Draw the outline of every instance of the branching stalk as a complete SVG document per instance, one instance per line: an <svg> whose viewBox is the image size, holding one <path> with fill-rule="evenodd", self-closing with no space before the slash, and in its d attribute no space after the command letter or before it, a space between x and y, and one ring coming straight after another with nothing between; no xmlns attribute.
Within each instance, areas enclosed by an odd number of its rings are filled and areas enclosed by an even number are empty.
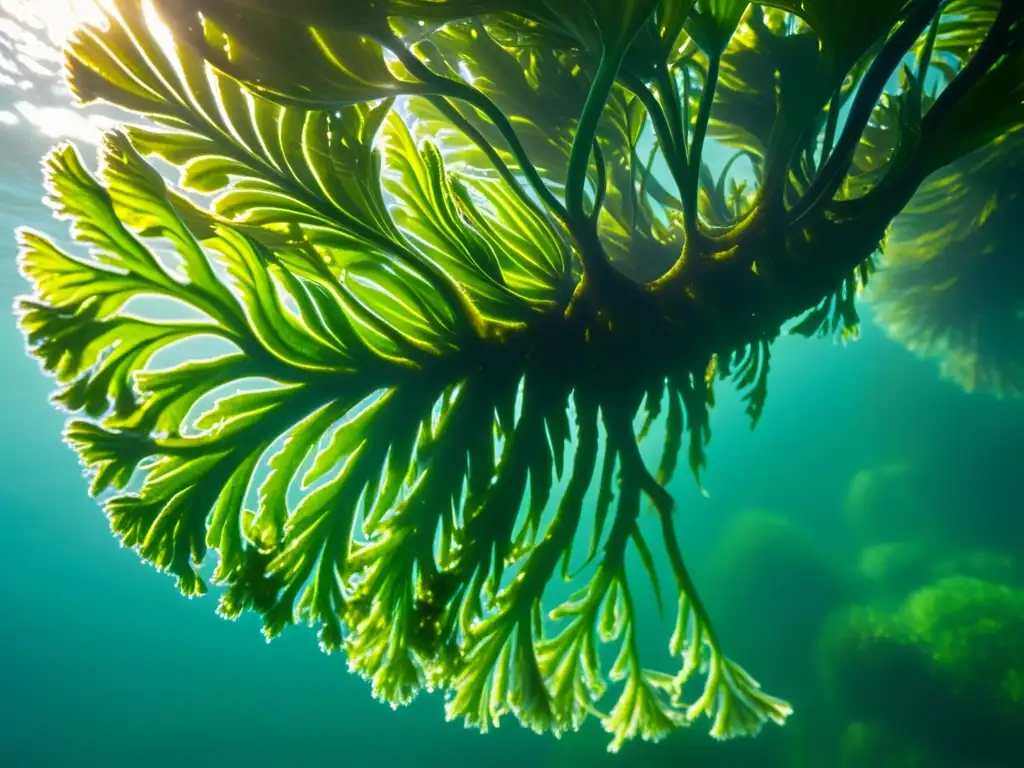
<svg viewBox="0 0 1024 768"><path fill-rule="evenodd" d="M1009 33L1013 22L1021 13L1023 3L1018 0L1007 0L1001 4L1000 10L989 32L975 53L963 68L942 92L923 119L922 131L925 136L944 120L948 114L1006 52L1008 47L1022 44L1019 38L1014 42Z"/></svg>
<svg viewBox="0 0 1024 768"><path fill-rule="evenodd" d="M841 88L839 88L833 95L829 105L829 108L819 161L819 168L824 164L831 155L834 146L839 114L842 108L843 100Z"/></svg>
<svg viewBox="0 0 1024 768"><path fill-rule="evenodd" d="M677 141L665 111L649 88L638 78L627 73L623 73L620 78L623 85L642 102L651 120L657 140L660 145L671 175L681 195L686 183L686 175L685 170L687 166L685 143Z"/></svg>
<svg viewBox="0 0 1024 768"><path fill-rule="evenodd" d="M600 147L599 142L595 139L593 146L593 151L597 169L596 190L595 199L590 217L595 226L599 219L607 194L608 180L606 163L603 151Z"/></svg>
<svg viewBox="0 0 1024 768"><path fill-rule="evenodd" d="M720 71L721 53L710 56L708 69L697 117L688 163L686 185L682 191L684 222L684 229L688 239L697 233L697 217L700 173L703 159L703 150Z"/></svg>
<svg viewBox="0 0 1024 768"><path fill-rule="evenodd" d="M411 74L436 87L438 94L461 100L478 109L491 121L507 142L512 153L531 187L549 210L564 223L568 221L566 208L549 189L533 164L510 122L501 110L489 97L466 83L439 75L427 67L396 35L380 33L377 42L396 56Z"/></svg>
<svg viewBox="0 0 1024 768"><path fill-rule="evenodd" d="M842 133L834 151L824 165L806 193L790 212L791 223L797 224L822 201L830 201L839 189L853 161L855 152L864 130L887 83L907 52L931 22L939 9L940 0L915 0L908 17L886 43L872 64L859 87Z"/></svg>
<svg viewBox="0 0 1024 768"><path fill-rule="evenodd" d="M713 652L719 652L720 648L715 630L694 583L685 564L678 541L673 519L671 514L659 511L659 515L665 548L676 583L679 594L685 596L692 610L703 630L704 636Z"/></svg>
<svg viewBox="0 0 1024 768"><path fill-rule="evenodd" d="M584 209L584 192L591 153L596 137L598 126L619 70L623 55L611 55L605 54L602 58L589 92L579 122L572 146L567 173L565 194L569 225L574 228L581 226L587 219Z"/></svg>

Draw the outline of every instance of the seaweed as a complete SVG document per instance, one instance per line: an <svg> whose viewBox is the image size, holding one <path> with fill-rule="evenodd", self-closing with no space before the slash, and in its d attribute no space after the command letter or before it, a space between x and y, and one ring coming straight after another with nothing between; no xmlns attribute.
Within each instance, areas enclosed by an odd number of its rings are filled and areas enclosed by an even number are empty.
<svg viewBox="0 0 1024 768"><path fill-rule="evenodd" d="M1019 177L1024 166L1024 131L1019 124L983 147L930 177L895 223L882 267L869 298L890 335L923 356L939 359L943 374L968 391L986 391L1000 397L1024 395L1024 276L1020 256L1022 200Z"/></svg>
<svg viewBox="0 0 1024 768"><path fill-rule="evenodd" d="M341 651L381 700L400 706L423 690L445 690L447 716L484 731L510 712L528 728L562 733L597 715L617 748L635 736L655 740L705 714L716 738L751 734L791 713L725 653L685 564L669 484L683 455L699 483L717 384L729 381L744 393L753 424L765 408L772 343L793 319L800 334L852 335L857 321L854 303L892 221L928 174L1021 122L1021 108L1005 91L1022 73L1021 2L992 3L783 1L761 6L735 0L385 0L369 3L249 0L109 0L105 23L81 28L67 47L67 83L82 103L104 101L138 116L104 138L96 174L70 144L55 148L44 162L48 202L88 254L75 256L32 230L19 231L21 268L34 291L18 303L28 347L59 385L53 399L71 414L65 434L89 472L117 538L195 597L218 585L222 616L259 612L269 639L298 621L315 625L325 651ZM858 163L879 98L909 55L921 50L918 77L898 91L900 143L888 161L866 173ZM677 670L653 670L641 655L635 594L644 580L677 615L669 645ZM736 148L752 169L752 181L712 172L706 157L709 136ZM952 81L934 101L919 87L938 49ZM648 466L638 442L660 420L666 437L658 468ZM646 505L661 529L656 548L639 524ZM560 578L571 583L567 601L554 598Z"/></svg>

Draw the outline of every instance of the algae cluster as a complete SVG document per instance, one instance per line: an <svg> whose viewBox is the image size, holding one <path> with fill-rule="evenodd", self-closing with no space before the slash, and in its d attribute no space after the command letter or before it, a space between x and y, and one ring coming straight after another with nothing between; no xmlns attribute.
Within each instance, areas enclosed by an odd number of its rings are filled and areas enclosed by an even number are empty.
<svg viewBox="0 0 1024 768"><path fill-rule="evenodd" d="M615 749L635 736L656 740L706 714L717 737L751 734L791 713L726 653L685 564L668 483L683 459L700 480L716 385L739 386L755 424L765 405L772 343L783 330L848 337L856 333L856 301L893 220L933 172L1005 145L1023 118L1024 6L1019 0L867 0L855 4L828 0L517 0L294 0L111 0L105 23L82 28L67 47L67 84L82 102L107 102L136 115L105 137L96 174L71 145L57 146L44 162L48 201L84 249L72 254L34 230L19 232L21 269L34 290L18 306L29 348L57 383L54 401L72 414L65 436L87 466L116 536L194 597L208 590L200 570L212 564L223 616L258 611L270 638L299 621L317 626L322 647L343 652L379 698L398 706L426 688L447 691L447 715L484 730L509 712L533 730L561 733L597 714ZM640 653L635 593L647 585L676 617L669 670L652 669ZM735 149L751 180L710 171L708 138ZM666 436L658 467L647 466L638 443L657 422ZM659 521L656 540L648 542L637 521L648 503ZM564 576L573 597L555 601L547 587ZM640 559L642 576L627 573L627 556ZM616 652L607 671L599 650Z"/></svg>

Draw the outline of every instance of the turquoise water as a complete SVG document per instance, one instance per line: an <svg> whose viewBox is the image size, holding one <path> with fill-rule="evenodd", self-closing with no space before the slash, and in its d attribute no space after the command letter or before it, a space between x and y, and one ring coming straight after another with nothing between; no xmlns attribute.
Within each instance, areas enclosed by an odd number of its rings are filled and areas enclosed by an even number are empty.
<svg viewBox="0 0 1024 768"><path fill-rule="evenodd" d="M934 560L960 550L1003 557L999 582L1019 584L1018 551L1024 529L1019 469L1024 437L1024 406L966 394L938 378L937 367L888 340L866 311L862 339L844 347L828 341L783 338L774 350L768 405L760 426L752 433L738 397L723 389L715 408L705 499L685 472L674 481L682 546L731 654L774 694L790 699L797 713L783 730L771 726L756 740L713 745L703 722L657 746L632 744L616 757L605 755L606 737L596 725L558 740L526 732L511 720L485 736L444 721L441 696L422 695L412 706L395 711L370 699L368 684L348 672L343 658L319 653L312 631L296 627L268 646L252 616L231 624L214 615L214 597L185 601L171 583L116 544L71 450L60 439L63 416L47 400L51 385L28 355L10 312L0 326L0 519L3 547L0 578L0 764L16 766L226 765L477 766L617 765L784 766L874 765L843 750L854 722L895 730L928 753L923 762L891 765L1024 766L1024 754L1009 747L996 754L970 726L932 739L883 709L852 708L829 692L818 655L824 616L880 594L864 554L872 543L921 541ZM0 109L0 304L10 308L25 286L15 266L14 227L28 225L62 238L65 234L40 201L38 159L51 143L69 134L87 147L99 129L60 110L66 103L52 67L28 68L24 60L25 30L6 14L0 27L8 43ZM921 681L897 667L865 683L903 691ZM904 593L887 581L881 595L891 601ZM881 751L897 760L895 748Z"/></svg>

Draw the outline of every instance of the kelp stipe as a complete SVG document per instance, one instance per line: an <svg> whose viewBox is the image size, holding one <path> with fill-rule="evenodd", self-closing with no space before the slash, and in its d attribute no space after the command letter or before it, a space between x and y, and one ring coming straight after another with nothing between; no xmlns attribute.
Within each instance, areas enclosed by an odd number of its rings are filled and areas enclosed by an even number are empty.
<svg viewBox="0 0 1024 768"><path fill-rule="evenodd" d="M90 256L72 256L35 232L20 232L22 271L36 290L19 305L30 350L60 385L54 399L77 416L66 427L120 540L195 596L207 589L197 570L214 553L221 614L261 613L268 639L299 620L316 625L324 650L341 650L381 700L403 705L424 688L447 691L447 715L484 730L509 711L532 730L564 732L596 714L618 748L629 738L657 739L706 713L718 738L749 734L791 712L724 653L684 563L668 484L683 452L699 481L716 383L727 379L744 391L755 424L765 404L771 343L793 317L797 333L850 335L856 326L855 300L890 223L928 174L1021 122L1021 107L990 108L1021 73L1021 3L874 0L857 6L823 0L752 5L734 0L385 0L373 3L251 0L112 0L104 28L82 28L68 47L68 83L82 102L106 101L149 119L106 136L96 177L68 145L45 160L48 199ZM629 557L678 617L668 645L679 669L653 671L641 656ZM879 95L910 55L918 60L897 94L899 143L873 167L858 162L877 122ZM737 149L754 179L739 185L727 170L715 178L703 158L709 136ZM655 470L641 456L638 442L659 419L665 426L664 456ZM558 577L577 582L569 600L553 606L548 587ZM950 82L934 101L921 85L934 65ZM648 505L661 528L655 548L637 523ZM146 155L181 169L173 182L157 174ZM167 320L152 299L178 306L190 320ZM662 550L673 589L666 594L655 558ZM618 652L608 673L600 667L605 644ZM176 366L159 362L184 348L192 357ZM220 353L203 358L198 341L212 339Z"/></svg>

